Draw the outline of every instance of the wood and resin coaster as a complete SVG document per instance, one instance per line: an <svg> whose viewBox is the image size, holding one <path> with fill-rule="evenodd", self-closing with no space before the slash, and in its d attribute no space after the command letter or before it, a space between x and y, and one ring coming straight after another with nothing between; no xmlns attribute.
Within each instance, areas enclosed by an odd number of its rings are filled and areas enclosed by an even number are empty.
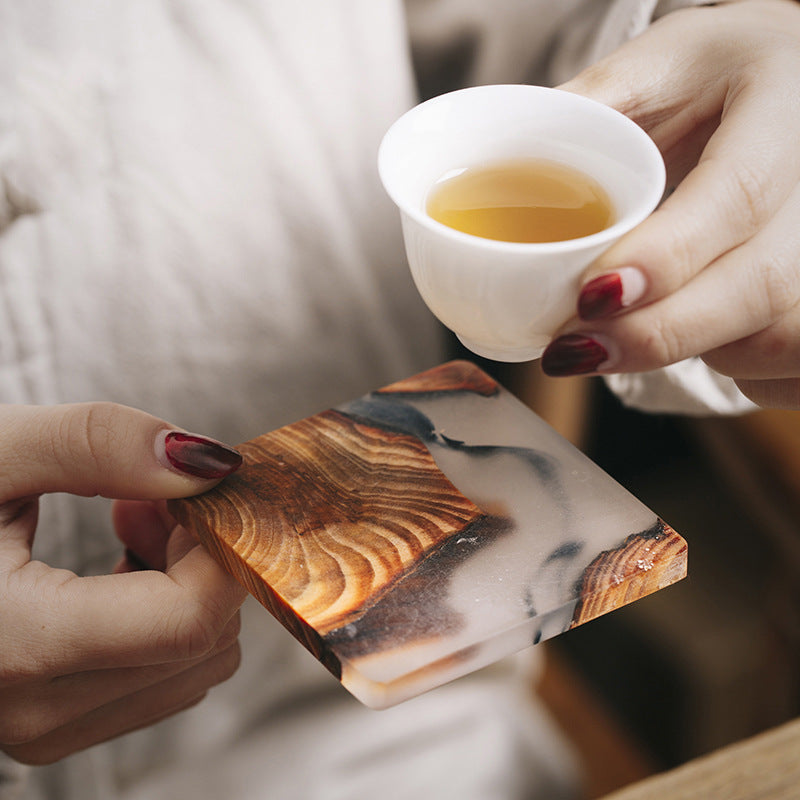
<svg viewBox="0 0 800 800"><path fill-rule="evenodd" d="M393 705L674 583L687 573L687 545L678 534L496 382L470 362L451 362L240 445L245 460L241 469L205 495L169 502L170 510L246 588L360 700L375 709Z"/></svg>

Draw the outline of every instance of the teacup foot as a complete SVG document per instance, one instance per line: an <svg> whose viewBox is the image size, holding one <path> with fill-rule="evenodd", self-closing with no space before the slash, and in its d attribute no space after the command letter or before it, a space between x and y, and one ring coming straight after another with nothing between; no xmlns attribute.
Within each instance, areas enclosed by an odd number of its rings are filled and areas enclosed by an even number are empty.
<svg viewBox="0 0 800 800"><path fill-rule="evenodd" d="M456 335L460 342L468 349L480 357L496 361L511 363L523 362L538 359L546 349L546 344L538 346L512 347L487 347L476 343L464 337Z"/></svg>

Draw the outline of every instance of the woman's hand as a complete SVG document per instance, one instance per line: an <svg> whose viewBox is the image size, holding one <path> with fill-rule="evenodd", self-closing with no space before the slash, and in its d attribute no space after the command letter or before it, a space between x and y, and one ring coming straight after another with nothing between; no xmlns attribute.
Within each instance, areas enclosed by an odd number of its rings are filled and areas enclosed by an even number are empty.
<svg viewBox="0 0 800 800"><path fill-rule="evenodd" d="M664 155L672 194L652 216L605 253L584 275L578 318L567 324L543 355L542 367L550 375L647 371L699 354L716 371L734 378L744 393L761 405L800 407L800 76L800 5L792 0L747 0L737 3L683 10L665 16L646 32L561 87L597 99L624 112L648 131Z"/></svg>
<svg viewBox="0 0 800 800"><path fill-rule="evenodd" d="M0 406L0 750L25 763L48 763L112 737L150 724L197 703L209 688L230 676L238 666L238 609L246 594L183 529L175 526L159 503L134 502L131 498L161 499L196 494L211 487L240 464L239 454L212 440L185 434L142 412L111 404L81 404L50 407ZM38 496L49 491L129 499L115 506L115 525L130 554L114 574L87 578L31 560L31 547L37 522ZM146 563L163 570L137 570Z"/></svg>

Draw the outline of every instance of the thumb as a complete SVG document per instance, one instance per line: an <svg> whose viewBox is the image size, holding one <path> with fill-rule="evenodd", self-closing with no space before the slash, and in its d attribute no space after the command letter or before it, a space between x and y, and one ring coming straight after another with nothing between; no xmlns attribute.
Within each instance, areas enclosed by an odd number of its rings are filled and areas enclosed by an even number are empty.
<svg viewBox="0 0 800 800"><path fill-rule="evenodd" d="M12 675L58 675L117 666L135 666L198 657L213 647L243 599L244 591L199 545L192 547L186 532L179 531L167 573L151 572L83 577L30 560L30 546L35 531L38 494L55 492L123 498L160 499L186 496L207 490L240 466L241 457L235 450L205 437L187 433L143 412L108 402L53 406L0 406L0 594L0 628L11 647L2 653L6 670Z"/></svg>
<svg viewBox="0 0 800 800"><path fill-rule="evenodd" d="M184 432L153 416L128 407L111 403L83 403L52 406L0 406L0 504L49 492L65 492L85 496L100 495L117 498L157 499L183 497L203 492L237 469L242 460L238 452L212 439Z"/></svg>

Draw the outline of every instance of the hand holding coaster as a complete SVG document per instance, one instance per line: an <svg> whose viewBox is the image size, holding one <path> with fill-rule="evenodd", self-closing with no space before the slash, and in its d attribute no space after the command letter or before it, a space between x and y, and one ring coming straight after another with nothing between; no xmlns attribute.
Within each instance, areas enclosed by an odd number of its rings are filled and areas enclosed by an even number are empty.
<svg viewBox="0 0 800 800"><path fill-rule="evenodd" d="M246 460L240 470L205 495L169 502L170 510L248 590L360 700L375 709L393 705L674 583L687 573L687 545L679 535L485 373L469 362L448 363L259 437L239 447Z"/></svg>

